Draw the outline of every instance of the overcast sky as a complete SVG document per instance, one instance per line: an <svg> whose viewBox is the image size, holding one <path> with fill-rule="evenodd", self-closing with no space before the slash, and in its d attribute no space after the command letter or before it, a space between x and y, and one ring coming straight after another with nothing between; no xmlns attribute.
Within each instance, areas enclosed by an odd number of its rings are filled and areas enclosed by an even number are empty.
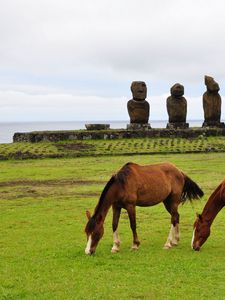
<svg viewBox="0 0 225 300"><path fill-rule="evenodd" d="M130 85L133 80L141 80L146 82L148 89L147 99L151 106L150 120L168 119L165 102L171 86L178 82L184 85L188 108L187 119L203 119L202 96L205 90L204 75L212 75L220 86L220 94L223 98L222 111L222 119L225 117L225 0L81 0L0 0L0 122L8 121L103 120L129 120L126 104L131 97Z"/></svg>

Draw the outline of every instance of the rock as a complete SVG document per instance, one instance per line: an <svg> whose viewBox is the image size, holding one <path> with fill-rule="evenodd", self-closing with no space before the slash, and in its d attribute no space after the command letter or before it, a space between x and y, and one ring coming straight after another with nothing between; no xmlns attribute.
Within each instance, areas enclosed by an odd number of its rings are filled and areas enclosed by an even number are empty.
<svg viewBox="0 0 225 300"><path fill-rule="evenodd" d="M86 129L89 130L106 130L110 128L110 124L85 124Z"/></svg>
<svg viewBox="0 0 225 300"><path fill-rule="evenodd" d="M143 124L148 124L149 114L150 110L150 106L148 102L145 100L147 95L147 87L144 81L133 81L131 85L131 90L133 97L133 99L129 100L127 104L128 113L130 118L130 123Z"/></svg>
<svg viewBox="0 0 225 300"><path fill-rule="evenodd" d="M204 120L203 127L223 127L224 125L225 124L220 122L221 114L221 98L219 94L219 90L220 90L218 83L214 80L214 78L209 76L205 76L205 84L207 88L207 90L203 95L203 100Z"/></svg>
<svg viewBox="0 0 225 300"><path fill-rule="evenodd" d="M172 86L170 90L171 94L172 95L167 98L167 110L169 117L169 121L167 125L167 128L184 128L184 129L189 127L189 123L186 123L187 107L187 102L185 98L184 96L183 98L184 92L184 86L178 83L177 83Z"/></svg>

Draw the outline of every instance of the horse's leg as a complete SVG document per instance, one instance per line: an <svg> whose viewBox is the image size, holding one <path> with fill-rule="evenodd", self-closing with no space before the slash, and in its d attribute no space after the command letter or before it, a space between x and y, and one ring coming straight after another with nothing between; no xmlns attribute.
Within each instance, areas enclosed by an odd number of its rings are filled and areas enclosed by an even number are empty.
<svg viewBox="0 0 225 300"><path fill-rule="evenodd" d="M113 237L113 246L111 250L112 253L115 253L119 251L120 243L120 241L117 230L119 220L121 211L121 208L115 205L112 206L113 212L113 219L112 223Z"/></svg>
<svg viewBox="0 0 225 300"><path fill-rule="evenodd" d="M166 199L164 202L164 204L167 210L171 215L171 227L168 238L164 246L164 249L168 249L175 245L177 245L179 240L180 235L179 232L179 219L178 206L179 202L175 200L178 198L176 197L172 197L171 195L171 197Z"/></svg>
<svg viewBox="0 0 225 300"><path fill-rule="evenodd" d="M137 233L136 230L136 210L135 206L131 205L130 205L126 207L126 211L127 210L130 222L130 226L132 230L133 234L133 243L132 248L133 250L137 250L139 248L140 242L138 239Z"/></svg>

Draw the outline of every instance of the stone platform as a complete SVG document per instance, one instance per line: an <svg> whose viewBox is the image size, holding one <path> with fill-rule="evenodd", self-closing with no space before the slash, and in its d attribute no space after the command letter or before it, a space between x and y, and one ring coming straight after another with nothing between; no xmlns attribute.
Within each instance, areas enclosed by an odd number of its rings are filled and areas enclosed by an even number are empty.
<svg viewBox="0 0 225 300"><path fill-rule="evenodd" d="M111 139L134 138L140 138L167 137L176 138L174 137L187 138L194 138L208 136L225 136L225 128L190 128L186 129L160 129L138 130L127 130L123 129L119 130L117 129L89 131L87 130L78 130L70 131L72 130L58 131L42 131L15 133L13 137L13 142L42 142L47 141L56 142L66 140L81 140L104 139Z"/></svg>

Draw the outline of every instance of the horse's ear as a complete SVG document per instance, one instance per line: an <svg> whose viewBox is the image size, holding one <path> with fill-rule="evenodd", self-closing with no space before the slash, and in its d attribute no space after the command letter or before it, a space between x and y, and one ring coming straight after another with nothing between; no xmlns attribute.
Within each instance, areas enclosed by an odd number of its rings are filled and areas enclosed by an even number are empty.
<svg viewBox="0 0 225 300"><path fill-rule="evenodd" d="M91 217L91 215L90 210L89 212L87 209L86 214L87 217L89 221Z"/></svg>

